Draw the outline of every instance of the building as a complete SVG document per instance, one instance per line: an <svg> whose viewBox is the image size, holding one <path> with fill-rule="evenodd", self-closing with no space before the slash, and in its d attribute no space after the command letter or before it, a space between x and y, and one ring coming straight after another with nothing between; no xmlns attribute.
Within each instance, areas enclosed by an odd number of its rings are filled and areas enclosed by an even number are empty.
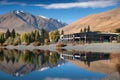
<svg viewBox="0 0 120 80"><path fill-rule="evenodd" d="M111 41L116 40L118 35L116 34L109 34L111 33L108 34L95 32L87 31L83 32L70 34L61 35L60 38L60 40L58 41L65 42L79 42L77 41L82 42L113 42Z"/></svg>

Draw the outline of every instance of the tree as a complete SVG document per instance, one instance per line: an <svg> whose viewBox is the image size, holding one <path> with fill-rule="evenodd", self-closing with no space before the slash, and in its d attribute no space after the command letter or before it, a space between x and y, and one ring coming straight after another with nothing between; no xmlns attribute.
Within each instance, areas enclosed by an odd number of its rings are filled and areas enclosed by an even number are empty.
<svg viewBox="0 0 120 80"><path fill-rule="evenodd" d="M5 37L6 39L11 36L11 34L9 30L8 28L5 34Z"/></svg>
<svg viewBox="0 0 120 80"><path fill-rule="evenodd" d="M120 28L117 28L116 31L118 33L120 33Z"/></svg>
<svg viewBox="0 0 120 80"><path fill-rule="evenodd" d="M90 32L90 26L88 24L88 32Z"/></svg>
<svg viewBox="0 0 120 80"><path fill-rule="evenodd" d="M21 34L20 38L22 43L25 44L29 44L29 34L28 33L25 33Z"/></svg>
<svg viewBox="0 0 120 80"><path fill-rule="evenodd" d="M49 38L51 42L57 42L59 40L60 36L59 32L60 31L56 30L49 33Z"/></svg>
<svg viewBox="0 0 120 80"><path fill-rule="evenodd" d="M117 42L120 43L120 33L117 38Z"/></svg>
<svg viewBox="0 0 120 80"><path fill-rule="evenodd" d="M86 28L84 28L84 32L86 32Z"/></svg>
<svg viewBox="0 0 120 80"><path fill-rule="evenodd" d="M61 34L62 35L64 35L64 31L62 29Z"/></svg>
<svg viewBox="0 0 120 80"><path fill-rule="evenodd" d="M14 40L14 38L12 37L8 37L10 38L7 38L5 42L4 43L4 44L11 45L13 44Z"/></svg>
<svg viewBox="0 0 120 80"><path fill-rule="evenodd" d="M41 31L41 38L44 38L45 29L42 28Z"/></svg>
<svg viewBox="0 0 120 80"><path fill-rule="evenodd" d="M15 33L16 35L14 28L11 33L11 37L15 38Z"/></svg>
<svg viewBox="0 0 120 80"><path fill-rule="evenodd" d="M16 36L14 39L14 40L13 44L16 45L20 44L21 43L20 38L20 36Z"/></svg>
<svg viewBox="0 0 120 80"><path fill-rule="evenodd" d="M39 31L38 30L35 30L35 41L39 41L39 36L40 38Z"/></svg>
<svg viewBox="0 0 120 80"><path fill-rule="evenodd" d="M83 32L81 28L80 32Z"/></svg>
<svg viewBox="0 0 120 80"><path fill-rule="evenodd" d="M41 31L41 42L45 43L44 42L44 39L49 39L49 34L46 30L42 28Z"/></svg>
<svg viewBox="0 0 120 80"><path fill-rule="evenodd" d="M4 33L0 33L0 43L3 43L4 41Z"/></svg>

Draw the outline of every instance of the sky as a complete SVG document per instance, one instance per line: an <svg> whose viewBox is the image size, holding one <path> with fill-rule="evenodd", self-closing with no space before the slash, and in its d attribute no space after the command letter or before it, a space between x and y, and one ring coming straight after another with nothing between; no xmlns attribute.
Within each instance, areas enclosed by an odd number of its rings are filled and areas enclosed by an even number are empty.
<svg viewBox="0 0 120 80"><path fill-rule="evenodd" d="M120 6L120 0L0 0L0 15L7 13L13 10L23 10L25 12L31 13L31 14L39 16L44 16L48 18L52 18L57 19L63 22L68 23L68 24L77 20L91 14L94 14L107 11Z"/></svg>

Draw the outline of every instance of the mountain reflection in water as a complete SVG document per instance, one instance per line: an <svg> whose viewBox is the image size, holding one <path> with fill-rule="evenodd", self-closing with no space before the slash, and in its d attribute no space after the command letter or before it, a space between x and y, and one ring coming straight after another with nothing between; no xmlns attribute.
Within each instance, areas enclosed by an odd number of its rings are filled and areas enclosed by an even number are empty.
<svg viewBox="0 0 120 80"><path fill-rule="evenodd" d="M6 77L8 73L10 75L16 78L10 78L13 80L19 79L22 80L28 80L29 76L30 77L32 78L29 80L34 80L32 79L38 80L40 77L40 80L55 80L53 79L64 80L86 80L107 80L111 79L118 80L120 79L119 74L120 76L120 54L101 53L95 52L76 51L72 50L72 51L61 50L54 52L50 51L46 51L34 49L33 51L23 50L25 51L16 50L0 49L0 72L2 72L6 73L5 75ZM4 77L5 78L1 78L3 76L0 76L0 78L4 80L6 78L6 80L8 80L8 78ZM20 78L16 76L21 76L25 75L26 73L27 75L21 78ZM4 74L2 73L0 73L0 74ZM36 78L35 76L36 74ZM30 73L32 74L29 74ZM33 76L35 77L32 77Z"/></svg>
<svg viewBox="0 0 120 80"><path fill-rule="evenodd" d="M12 50L4 49L0 49L0 71L1 71L5 72L14 76L18 76L22 74L25 74L31 72L35 70L44 70L44 69L49 67L51 68L57 66L58 64L60 65L64 63L65 63L65 61L61 59L60 58L59 54L55 52L45 51L35 50L31 51L25 50L26 51Z"/></svg>

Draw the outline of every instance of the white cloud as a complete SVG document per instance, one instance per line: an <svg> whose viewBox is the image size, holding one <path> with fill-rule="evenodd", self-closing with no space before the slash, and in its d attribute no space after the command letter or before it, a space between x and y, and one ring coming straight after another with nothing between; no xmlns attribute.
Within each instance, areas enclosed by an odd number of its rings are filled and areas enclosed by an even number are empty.
<svg viewBox="0 0 120 80"><path fill-rule="evenodd" d="M72 79L64 78L47 78L44 80L70 80Z"/></svg>
<svg viewBox="0 0 120 80"><path fill-rule="evenodd" d="M46 4L28 4L21 2L9 2L6 0L2 1L0 1L0 5L13 5L14 4L24 6L35 6L42 7L46 9L61 9L76 8L102 8L110 6L112 6L116 5L119 0L85 0L87 1L83 0L82 1L81 3L81 0L78 0L78 2L64 3L60 3Z"/></svg>
<svg viewBox="0 0 120 80"><path fill-rule="evenodd" d="M0 5L11 5L16 4L17 5L26 6L27 4L20 2L7 2L6 0L4 1L0 1Z"/></svg>
<svg viewBox="0 0 120 80"><path fill-rule="evenodd" d="M46 4L36 4L32 6L37 6L42 7L48 9L61 9L74 8L102 8L110 6L113 6L117 4L117 0L96 0L98 1L93 1L79 2L65 3L57 3L45 5Z"/></svg>

